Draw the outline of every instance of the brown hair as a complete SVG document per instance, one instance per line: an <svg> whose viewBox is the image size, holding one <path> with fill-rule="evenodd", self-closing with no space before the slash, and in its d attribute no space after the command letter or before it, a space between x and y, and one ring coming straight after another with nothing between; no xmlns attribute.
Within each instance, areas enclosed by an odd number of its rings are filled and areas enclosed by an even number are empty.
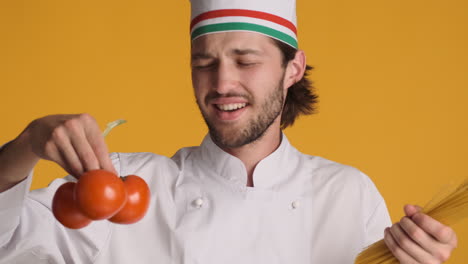
<svg viewBox="0 0 468 264"><path fill-rule="evenodd" d="M315 89L312 85L312 81L308 79L310 72L313 68L312 66L306 65L306 69L304 75L301 80L289 87L287 92L286 99L281 118L281 128L283 129L293 125L298 116L303 115L308 115L316 113L316 105L318 102L318 96L315 92ZM282 66L286 67L289 61L294 60L297 50L289 45L275 39L273 39L274 43L280 50L283 56Z"/></svg>

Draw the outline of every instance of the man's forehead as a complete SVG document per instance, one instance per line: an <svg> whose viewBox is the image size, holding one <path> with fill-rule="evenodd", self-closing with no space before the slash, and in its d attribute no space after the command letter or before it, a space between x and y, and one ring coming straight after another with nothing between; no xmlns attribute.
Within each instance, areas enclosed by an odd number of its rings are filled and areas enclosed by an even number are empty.
<svg viewBox="0 0 468 264"><path fill-rule="evenodd" d="M249 32L223 32L221 33L215 33L202 36L192 41L191 50L192 55L197 54L202 54L221 53L236 55L245 55L249 54L256 55L262 55L266 53L266 50L273 46L273 41L268 37L260 34Z"/></svg>
<svg viewBox="0 0 468 264"><path fill-rule="evenodd" d="M250 48L242 49L235 48L233 49L228 50L225 52L229 55L236 55L241 56L248 55L261 56L265 54L263 51ZM215 56L216 55L211 52L207 51L202 50L204 51L192 51L192 59L204 59L211 58Z"/></svg>

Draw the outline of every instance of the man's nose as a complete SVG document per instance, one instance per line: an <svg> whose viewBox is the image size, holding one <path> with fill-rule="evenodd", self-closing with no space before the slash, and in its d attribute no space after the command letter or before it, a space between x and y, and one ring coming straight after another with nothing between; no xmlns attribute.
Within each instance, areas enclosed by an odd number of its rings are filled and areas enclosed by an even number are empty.
<svg viewBox="0 0 468 264"><path fill-rule="evenodd" d="M215 73L215 79L214 77L213 87L217 93L222 94L226 94L235 89L238 84L238 80L237 75L235 69L228 64L226 63L219 63L217 69Z"/></svg>

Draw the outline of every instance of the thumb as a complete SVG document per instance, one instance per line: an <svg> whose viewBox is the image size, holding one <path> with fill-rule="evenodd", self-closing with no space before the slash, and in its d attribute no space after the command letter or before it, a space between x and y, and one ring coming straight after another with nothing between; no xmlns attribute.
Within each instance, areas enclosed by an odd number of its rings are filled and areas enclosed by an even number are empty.
<svg viewBox="0 0 468 264"><path fill-rule="evenodd" d="M407 205L404 206L404 211L406 215L406 216L411 217L415 214L422 211L422 208L420 206L407 204Z"/></svg>

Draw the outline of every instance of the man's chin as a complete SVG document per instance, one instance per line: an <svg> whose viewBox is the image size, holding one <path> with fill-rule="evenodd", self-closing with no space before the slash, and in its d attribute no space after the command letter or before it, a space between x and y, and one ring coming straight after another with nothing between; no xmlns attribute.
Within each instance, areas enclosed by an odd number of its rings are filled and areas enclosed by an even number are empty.
<svg viewBox="0 0 468 264"><path fill-rule="evenodd" d="M241 147L243 144L241 136L240 138L239 130L235 131L235 130L230 131L232 132L226 132L210 131L210 135L213 140L219 147L224 148L234 148Z"/></svg>
<svg viewBox="0 0 468 264"><path fill-rule="evenodd" d="M263 136L265 131L261 133L246 133L246 131L241 129L235 129L237 130L232 130L228 132L224 131L223 132L210 130L211 137L216 144L220 147L224 149L233 149L242 147L252 143L257 140Z"/></svg>

